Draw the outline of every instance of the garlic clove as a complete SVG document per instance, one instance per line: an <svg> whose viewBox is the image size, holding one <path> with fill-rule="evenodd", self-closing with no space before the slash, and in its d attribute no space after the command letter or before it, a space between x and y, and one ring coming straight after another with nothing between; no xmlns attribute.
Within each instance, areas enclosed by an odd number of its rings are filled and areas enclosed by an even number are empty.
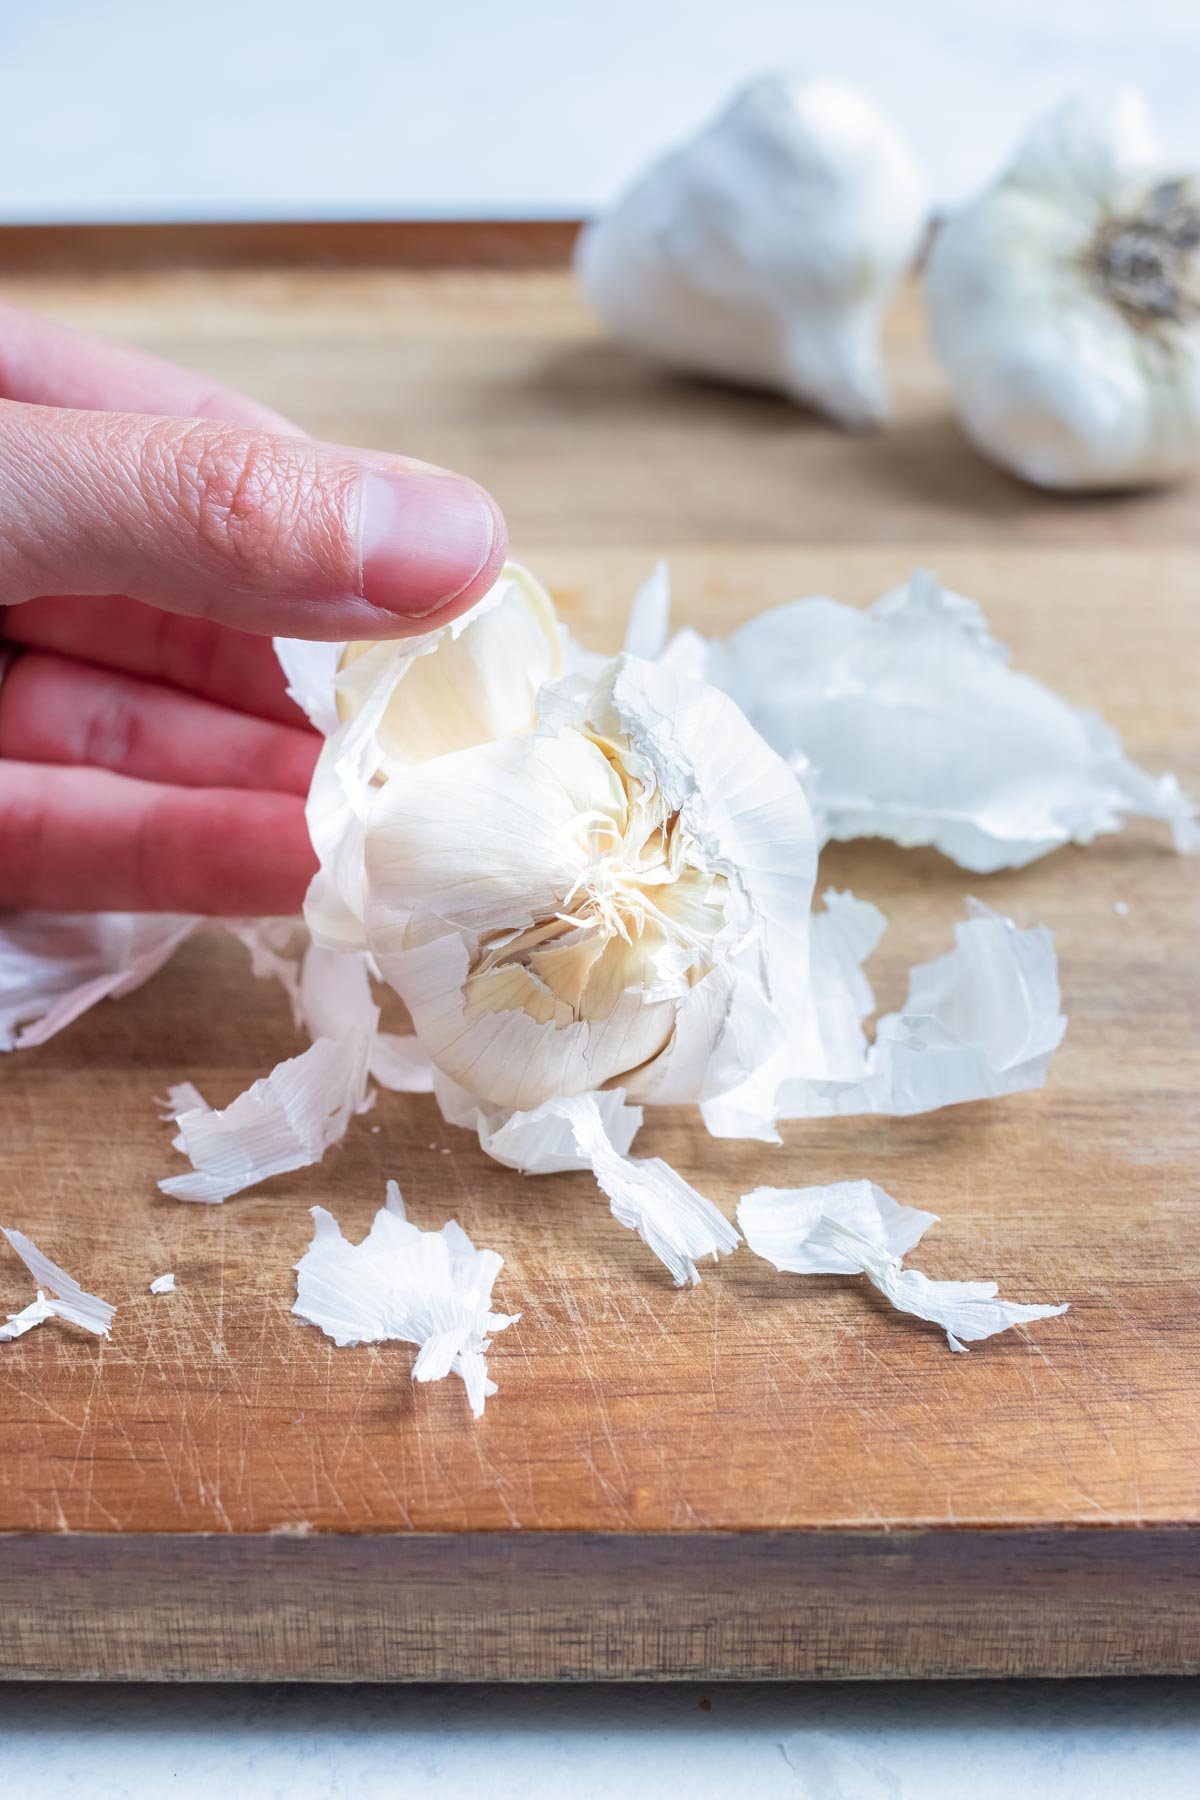
<svg viewBox="0 0 1200 1800"><path fill-rule="evenodd" d="M1200 177L1181 175L1162 161L1139 96L1127 91L1106 107L1072 101L1037 123L1009 166L983 194L948 220L935 239L924 280L932 344L951 382L963 429L984 454L1035 485L1064 490L1144 485L1179 476L1200 459Z"/></svg>
<svg viewBox="0 0 1200 1800"><path fill-rule="evenodd" d="M496 586L467 616L459 630L457 620L440 635L432 653L417 656L396 686L375 734L388 766L423 762L483 742L529 730L537 693L543 682L556 678L563 670L562 634L549 596L531 574L515 563L507 564ZM338 716L352 719L361 704L361 692L347 675L365 655L386 660L396 645L346 644L339 662ZM378 660L370 680L378 676Z"/></svg>
<svg viewBox="0 0 1200 1800"><path fill-rule="evenodd" d="M470 746L532 729L538 688L563 672L567 638L545 589L522 566L508 562L495 586L466 614L446 626L410 639L328 646L277 640L275 647L293 695L327 737L310 789L306 812L310 836L320 864L306 897L305 918L316 940L335 950L361 949L365 943L363 916L366 902L363 854L368 825L383 785L396 772Z"/></svg>
<svg viewBox="0 0 1200 1800"><path fill-rule="evenodd" d="M924 183L907 144L864 96L842 83L771 75L740 91L722 114L695 137L651 166L608 214L584 230L575 266L585 295L618 339L676 367L781 392L851 427L877 423L889 410L879 354L879 325L898 285L916 260L927 218Z"/></svg>

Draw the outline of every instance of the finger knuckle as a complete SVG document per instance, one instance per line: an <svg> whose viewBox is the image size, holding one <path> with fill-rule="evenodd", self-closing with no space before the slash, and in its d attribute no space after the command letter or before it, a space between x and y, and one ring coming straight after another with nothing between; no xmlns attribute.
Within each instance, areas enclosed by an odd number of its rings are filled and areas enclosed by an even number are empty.
<svg viewBox="0 0 1200 1800"><path fill-rule="evenodd" d="M202 550L246 577L255 576L300 529L312 507L314 480L303 464L270 438L239 430L215 431L211 425L199 425L184 432L171 459L172 499L189 523ZM161 468L151 470L151 481L160 480ZM155 445L150 452L157 462L161 452Z"/></svg>
<svg viewBox="0 0 1200 1800"><path fill-rule="evenodd" d="M97 695L92 709L84 721L79 759L88 766L105 768L119 773L136 768L145 742L145 722L139 707L130 695L112 688Z"/></svg>

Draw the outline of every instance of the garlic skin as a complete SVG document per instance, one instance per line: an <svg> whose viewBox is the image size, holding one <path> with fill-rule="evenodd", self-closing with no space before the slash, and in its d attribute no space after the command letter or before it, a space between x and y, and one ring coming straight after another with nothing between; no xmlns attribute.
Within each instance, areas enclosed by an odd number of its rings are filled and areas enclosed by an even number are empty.
<svg viewBox="0 0 1200 1800"><path fill-rule="evenodd" d="M738 1085L784 1044L807 1039L799 1053L820 1057L808 987L808 919L816 860L812 820L797 781L726 697L623 655L596 676L574 675L542 691L537 731L477 745L389 776L373 809L365 853L368 944L377 966L409 1008L415 1031L442 1075L482 1106L528 1112L546 1103L619 1085L631 1101L701 1101Z"/></svg>
<svg viewBox="0 0 1200 1800"><path fill-rule="evenodd" d="M1106 105L1071 101L1038 121L1001 177L939 230L928 262L925 290L933 348L952 385L963 429L983 454L1036 486L1064 490L1110 489L1154 484L1178 477L1200 460L1200 176L1168 167L1156 145L1140 95L1127 89Z"/></svg>
<svg viewBox="0 0 1200 1800"><path fill-rule="evenodd" d="M924 180L905 141L862 94L840 82L769 76L750 84L699 134L652 165L607 215L584 230L574 264L586 297L617 338L676 367L780 392L850 427L874 426L890 411L878 343L883 314L919 251L928 213Z"/></svg>

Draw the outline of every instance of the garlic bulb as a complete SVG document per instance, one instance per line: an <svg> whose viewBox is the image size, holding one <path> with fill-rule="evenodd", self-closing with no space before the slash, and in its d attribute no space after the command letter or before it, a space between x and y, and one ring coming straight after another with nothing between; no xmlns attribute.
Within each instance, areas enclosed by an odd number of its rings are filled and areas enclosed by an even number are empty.
<svg viewBox="0 0 1200 1800"><path fill-rule="evenodd" d="M807 925L815 865L814 831L801 788L728 699L634 659L617 658L598 677L576 676L543 690L536 732L487 742L389 775L373 808L366 842L367 942L380 972L407 1003L418 1037L444 1076L487 1106L523 1111L619 1083L630 1099L678 1102L708 1099L741 1081L785 1039L784 1017L809 1023Z"/></svg>
<svg viewBox="0 0 1200 1800"><path fill-rule="evenodd" d="M618 339L678 367L781 391L851 427L876 423L889 411L878 343L881 319L898 284L916 259L927 215L923 179L905 142L862 94L833 80L806 81L775 75L751 84L700 134L650 167L608 215L587 229L580 240L575 265L586 296Z"/></svg>
<svg viewBox="0 0 1200 1800"><path fill-rule="evenodd" d="M1166 166L1154 141L1140 95L1126 90L1109 107L1070 102L1038 122L998 181L943 226L935 241L925 279L933 347L952 384L963 427L981 451L1031 483L1054 489L1095 489L1154 483L1179 475L1200 459L1200 177Z"/></svg>

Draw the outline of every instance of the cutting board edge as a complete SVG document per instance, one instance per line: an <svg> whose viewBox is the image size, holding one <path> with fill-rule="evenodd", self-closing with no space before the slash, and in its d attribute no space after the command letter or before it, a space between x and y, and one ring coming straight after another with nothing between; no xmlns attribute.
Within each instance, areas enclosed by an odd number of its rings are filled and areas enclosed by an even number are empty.
<svg viewBox="0 0 1200 1800"><path fill-rule="evenodd" d="M5 1611L0 1679L406 1681L687 1680L1053 1676L1200 1673L1200 1529L1184 1526L1066 1528L677 1533L425 1533L376 1535L10 1534L0 1537L0 1595Z"/></svg>

